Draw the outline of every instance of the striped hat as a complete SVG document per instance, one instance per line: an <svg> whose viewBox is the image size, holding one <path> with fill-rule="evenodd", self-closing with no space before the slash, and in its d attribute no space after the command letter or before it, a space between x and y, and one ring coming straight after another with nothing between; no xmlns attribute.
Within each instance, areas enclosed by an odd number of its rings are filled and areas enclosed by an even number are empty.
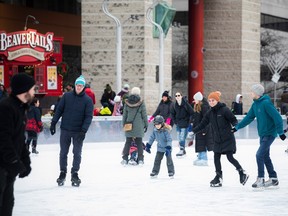
<svg viewBox="0 0 288 216"><path fill-rule="evenodd" d="M86 82L83 76L81 75L76 79L75 83L75 87L77 85L81 85L85 86Z"/></svg>

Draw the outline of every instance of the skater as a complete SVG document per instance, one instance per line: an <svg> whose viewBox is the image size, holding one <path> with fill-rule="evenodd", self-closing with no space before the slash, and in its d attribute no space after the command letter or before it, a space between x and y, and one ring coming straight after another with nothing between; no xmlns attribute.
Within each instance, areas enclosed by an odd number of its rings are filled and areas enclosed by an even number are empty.
<svg viewBox="0 0 288 216"><path fill-rule="evenodd" d="M185 144L185 143L187 136L188 130L190 123L190 119L194 112L191 106L188 102L186 98L184 98L180 92L176 92L175 96L176 100L171 109L171 114L172 120L176 125L177 137L179 142L180 150L176 155L176 156L181 158L182 157L186 155Z"/></svg>
<svg viewBox="0 0 288 216"><path fill-rule="evenodd" d="M138 153L138 157L137 161L138 165L143 165L144 161L142 141L144 134L147 131L148 123L146 111L146 107L144 101L141 99L140 94L140 88L136 87L134 87L131 91L131 95L125 101L125 102L122 119L122 122L123 128L126 123L132 123L132 129L128 131L125 131L126 142L125 143L123 150L123 152L121 164L125 166L129 163L128 162L129 151L131 143L134 139L137 145Z"/></svg>
<svg viewBox="0 0 288 216"><path fill-rule="evenodd" d="M156 178L160 170L161 164L164 155L164 153L166 157L166 161L168 172L168 177L173 178L175 171L171 153L172 151L172 140L170 132L172 128L169 124L165 123L164 119L161 115L157 115L154 119L153 124L154 122L154 128L145 149L148 153L151 153L151 146L156 139L157 143L157 150L153 168L151 174L150 173L151 178Z"/></svg>
<svg viewBox="0 0 288 216"><path fill-rule="evenodd" d="M39 153L37 149L38 134L42 131L43 131L43 124L41 120L41 116L39 108L38 108L40 104L39 99L35 97L32 102L30 107L27 113L27 118L26 129L25 129L27 133L26 147L28 150L29 152L29 147L32 140L32 153L37 154Z"/></svg>
<svg viewBox="0 0 288 216"><path fill-rule="evenodd" d="M93 113L93 103L90 97L86 95L84 90L85 84L85 80L82 75L75 80L75 86L74 90L69 92L65 93L59 102L51 123L50 130L52 135L54 135L56 131L56 124L62 116L61 124L60 143L60 155L59 159L60 167L60 175L57 181L58 185L61 186L63 185L66 178L67 168L67 157L72 139L73 141L73 164L71 170L71 176L72 186L78 186L81 182L78 175L78 172L80 168L81 158L83 143L87 131L92 121Z"/></svg>
<svg viewBox="0 0 288 216"><path fill-rule="evenodd" d="M214 143L214 149L213 147L214 155L214 163L216 171L216 175L214 179L210 183L210 187L221 187L223 179L221 163L221 156L222 154L226 155L228 161L234 165L236 169L239 173L240 179L240 183L244 185L249 177L245 172L237 160L233 156L236 152L236 142L235 138L231 125L237 125L237 120L231 111L225 104L220 102L221 93L218 91L215 92L211 92L208 97L209 104L211 108L206 114L198 126L193 128L193 133L197 134L203 129L210 123L211 125Z"/></svg>
<svg viewBox="0 0 288 216"><path fill-rule="evenodd" d="M171 121L171 109L173 105L173 103L170 96L168 91L164 91L162 95L162 99L159 104L156 110L152 116L150 117L148 121L149 123L152 122L155 117L155 116L160 115L164 118L165 122L173 127L173 121Z"/></svg>
<svg viewBox="0 0 288 216"><path fill-rule="evenodd" d="M25 113L28 109L28 105L33 99L35 92L35 82L33 78L25 73L20 73L13 76L10 84L12 91L8 98L5 99L0 102L0 175L0 216L11 216L13 211L14 201L14 185L17 175L20 179L28 176L31 171L29 152L25 146L25 126L26 120Z"/></svg>
<svg viewBox="0 0 288 216"><path fill-rule="evenodd" d="M209 123L207 126L195 135L195 150L197 154L198 152L197 159L192 163L196 166L208 166L208 162L207 151L212 151L213 149L213 140L212 136L211 127ZM193 125L193 127L197 127L197 126L201 121L210 108L206 98L204 98L201 92L197 92L193 97L194 101L194 114L192 119Z"/></svg>
<svg viewBox="0 0 288 216"><path fill-rule="evenodd" d="M243 96L241 94L237 94L235 100L236 101L233 101L231 106L231 110L234 115L243 115L243 104L242 99L243 101Z"/></svg>
<svg viewBox="0 0 288 216"><path fill-rule="evenodd" d="M279 183L277 175L270 157L270 147L274 141L278 134L283 141L286 139L283 129L283 123L282 118L272 103L270 98L268 95L264 95L264 87L260 84L256 84L251 87L251 95L253 102L247 114L242 121L233 128L234 133L235 132L251 123L256 117L257 121L257 126L258 134L260 138L260 145L256 153L256 158L258 170L258 175L255 183L251 184L253 188L277 186ZM264 167L266 167L269 177L269 178L266 182L264 178L265 174Z"/></svg>

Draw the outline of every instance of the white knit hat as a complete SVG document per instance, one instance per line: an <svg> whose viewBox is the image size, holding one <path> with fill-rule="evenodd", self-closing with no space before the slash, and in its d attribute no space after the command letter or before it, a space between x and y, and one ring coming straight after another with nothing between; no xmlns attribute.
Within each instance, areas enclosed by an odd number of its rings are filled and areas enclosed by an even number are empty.
<svg viewBox="0 0 288 216"><path fill-rule="evenodd" d="M140 95L140 93L141 91L139 87L133 87L131 91L131 94L134 95Z"/></svg>
<svg viewBox="0 0 288 216"><path fill-rule="evenodd" d="M263 86L260 84L256 84L251 87L252 93L253 91L256 95L261 96L263 95L265 90Z"/></svg>
<svg viewBox="0 0 288 216"><path fill-rule="evenodd" d="M201 92L196 92L198 93L194 94L193 99L198 101L202 101L203 100L203 96Z"/></svg>

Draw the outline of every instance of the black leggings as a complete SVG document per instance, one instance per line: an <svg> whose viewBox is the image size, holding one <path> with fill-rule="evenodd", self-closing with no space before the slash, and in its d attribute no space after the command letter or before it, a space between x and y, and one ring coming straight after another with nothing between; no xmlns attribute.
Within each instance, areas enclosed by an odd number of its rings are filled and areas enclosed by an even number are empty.
<svg viewBox="0 0 288 216"><path fill-rule="evenodd" d="M221 160L220 162L221 157L221 153L215 153L214 151L214 163L216 171L216 173L222 173ZM225 153L227 158L230 163L234 165L234 166L237 170L242 168L238 161L233 157L233 152L227 152L229 153Z"/></svg>

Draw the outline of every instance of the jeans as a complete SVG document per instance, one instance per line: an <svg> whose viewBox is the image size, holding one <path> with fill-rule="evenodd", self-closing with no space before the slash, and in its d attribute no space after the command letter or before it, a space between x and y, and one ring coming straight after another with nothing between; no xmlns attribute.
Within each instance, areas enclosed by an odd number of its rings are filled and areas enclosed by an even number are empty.
<svg viewBox="0 0 288 216"><path fill-rule="evenodd" d="M183 149L185 148L185 143L188 132L188 128L180 128L177 124L176 128L177 134L177 138L179 142L180 146L180 148L184 148Z"/></svg>
<svg viewBox="0 0 288 216"><path fill-rule="evenodd" d="M264 165L265 165L270 178L277 178L277 174L274 169L270 156L270 147L273 142L275 139L275 137L271 136L262 136L264 137L260 137L260 146L257 151L256 153L256 157L258 169L258 177L264 177Z"/></svg>
<svg viewBox="0 0 288 216"><path fill-rule="evenodd" d="M73 140L73 162L72 166L71 173L78 172L80 168L81 158L82 152L83 140L80 135L80 132L73 132L65 130L61 130L60 139L60 171L67 172L67 161L69 150L71 143L72 138Z"/></svg>

